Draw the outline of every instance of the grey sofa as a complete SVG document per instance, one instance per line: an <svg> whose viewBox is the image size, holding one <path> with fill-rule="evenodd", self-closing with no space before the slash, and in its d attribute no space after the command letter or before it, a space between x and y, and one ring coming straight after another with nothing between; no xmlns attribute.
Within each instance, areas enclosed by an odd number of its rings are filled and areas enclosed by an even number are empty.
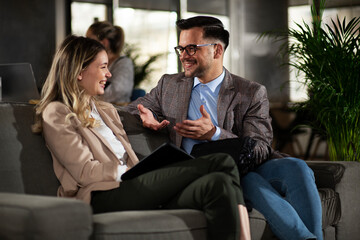
<svg viewBox="0 0 360 240"><path fill-rule="evenodd" d="M44 239L48 240L57 239L112 239L126 240L151 239L157 240L166 239L174 240L179 239L199 240L206 239L206 222L203 214L199 211L188 209L179 210L127 211L93 215L90 206L78 200L72 199L56 198L56 191L59 184L53 172L51 156L46 147L42 137L31 133L30 126L33 122L33 105L21 103L0 103L0 239ZM314 170L319 193L322 199L324 236L326 240L344 240L359 239L360 229L356 226L360 221L360 207L358 203L360 199L360 164L356 162L308 162L309 166ZM155 133L142 127L137 118L124 112L119 111L125 127L135 151L140 158L147 155L167 139L165 132ZM264 218L257 210L253 209L249 211L252 239L256 240L275 239Z"/></svg>

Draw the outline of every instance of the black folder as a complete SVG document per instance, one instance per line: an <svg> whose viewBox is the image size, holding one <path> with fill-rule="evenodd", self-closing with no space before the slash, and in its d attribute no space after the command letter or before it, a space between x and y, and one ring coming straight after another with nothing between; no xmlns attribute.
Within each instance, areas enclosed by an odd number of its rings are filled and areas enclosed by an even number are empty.
<svg viewBox="0 0 360 240"><path fill-rule="evenodd" d="M195 157L200 157L208 154L221 153L226 153L230 155L234 160L238 168L240 175L244 175L250 171L252 171L258 166L255 161L253 157L253 150L257 142L249 137L243 138L232 138L206 142L195 144L190 154Z"/></svg>
<svg viewBox="0 0 360 240"><path fill-rule="evenodd" d="M158 147L158 148L149 155L140 161L133 167L124 173L121 177L122 181L131 179L140 175L160 168L170 164L185 160L194 159L194 157L190 155L183 150L179 148L175 145L171 143L167 142Z"/></svg>
<svg viewBox="0 0 360 240"><path fill-rule="evenodd" d="M194 145L192 150L191 153L192 156L197 157L203 156L208 154L219 153L226 153L232 156L234 160L238 160L241 153L243 143L241 139L239 138L228 138L230 139L225 139L214 141L205 142L197 144Z"/></svg>

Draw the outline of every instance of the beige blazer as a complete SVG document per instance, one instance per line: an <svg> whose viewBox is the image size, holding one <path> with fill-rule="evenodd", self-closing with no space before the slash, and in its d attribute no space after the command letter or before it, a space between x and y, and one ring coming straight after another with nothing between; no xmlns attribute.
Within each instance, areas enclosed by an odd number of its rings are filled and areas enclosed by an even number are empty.
<svg viewBox="0 0 360 240"><path fill-rule="evenodd" d="M58 196L77 198L89 203L91 199L91 191L98 190L107 190L119 187L119 182L116 182L117 168L119 161L108 142L92 128L86 128L82 126L79 120L75 115L67 119L68 114L71 113L70 109L60 102L52 102L46 108L43 113L43 134L48 148L52 154L54 171L61 184L58 190ZM136 164L138 160L130 144L116 109L110 103L100 102L97 105L97 109L103 120L121 142L125 149L128 156L127 165L131 167Z"/></svg>
<svg viewBox="0 0 360 240"><path fill-rule="evenodd" d="M244 79L231 73L225 69L225 76L220 89L218 102L217 106L218 124L221 130L220 139L250 136L258 141L255 150L255 154L256 162L259 163L269 158L272 158L273 151L271 145L273 136L272 132L271 119L269 115L269 103L266 88L262 85L258 83ZM185 77L184 73L170 75L166 74L160 79L156 87L148 94L144 97L138 99L124 108L133 114L139 114L136 106L140 103L149 108L161 119L166 119L170 121L168 128L170 138L177 146L181 146L182 138L173 128L176 123L186 119L194 80L193 78Z"/></svg>

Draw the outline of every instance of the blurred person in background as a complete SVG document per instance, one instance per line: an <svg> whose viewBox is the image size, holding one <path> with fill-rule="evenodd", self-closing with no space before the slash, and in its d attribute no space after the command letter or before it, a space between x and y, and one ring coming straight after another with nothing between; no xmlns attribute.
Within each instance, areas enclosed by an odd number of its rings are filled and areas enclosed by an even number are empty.
<svg viewBox="0 0 360 240"><path fill-rule="evenodd" d="M102 96L104 101L121 104L130 102L131 97L134 85L134 66L132 60L128 57L124 55L121 55L125 42L125 35L123 29L119 26L115 26L109 22L105 21L93 23L88 29L86 33L86 37L99 41L105 48L109 59L109 69L112 75L107 84L104 95Z"/></svg>

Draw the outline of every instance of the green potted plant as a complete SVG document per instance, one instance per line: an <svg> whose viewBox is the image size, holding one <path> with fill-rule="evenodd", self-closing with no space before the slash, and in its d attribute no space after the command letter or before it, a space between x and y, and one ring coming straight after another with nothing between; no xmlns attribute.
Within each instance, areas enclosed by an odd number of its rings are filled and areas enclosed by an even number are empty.
<svg viewBox="0 0 360 240"><path fill-rule="evenodd" d="M141 50L134 45L128 44L126 44L124 50L124 54L130 58L132 59L134 66L134 86L133 93L131 97L131 101L133 101L137 99L137 98L145 95L145 90L141 88L140 84L144 81L148 80L150 74L154 69L152 65L159 57L163 55L164 54L155 54L150 56L145 60L141 61Z"/></svg>
<svg viewBox="0 0 360 240"><path fill-rule="evenodd" d="M340 20L338 16L335 20L331 20L331 24L322 24L322 16L325 6L325 0L320 0L320 7L316 10L314 1L311 8L312 18L312 25L309 25L304 22L301 24L296 24L298 29L289 28L287 31L277 31L276 39L281 40L285 39L290 41L282 45L281 52L289 57L288 63L296 69L298 77L301 75L305 77L298 80L305 84L308 90L308 99L304 102L297 104L296 110L308 113L313 118L310 123L311 127L326 137L329 149L330 160L356 161L360 161L360 44L360 17L354 18L347 22L346 19ZM273 37L274 32L270 33Z"/></svg>
<svg viewBox="0 0 360 240"><path fill-rule="evenodd" d="M155 54L148 57L147 60L141 60L142 55L141 54L141 50L134 45L130 44L126 44L124 50L124 54L130 58L132 59L134 66L134 88L139 88L141 83L146 80L148 79L149 75L153 70L152 65L159 57L163 55L164 54Z"/></svg>

